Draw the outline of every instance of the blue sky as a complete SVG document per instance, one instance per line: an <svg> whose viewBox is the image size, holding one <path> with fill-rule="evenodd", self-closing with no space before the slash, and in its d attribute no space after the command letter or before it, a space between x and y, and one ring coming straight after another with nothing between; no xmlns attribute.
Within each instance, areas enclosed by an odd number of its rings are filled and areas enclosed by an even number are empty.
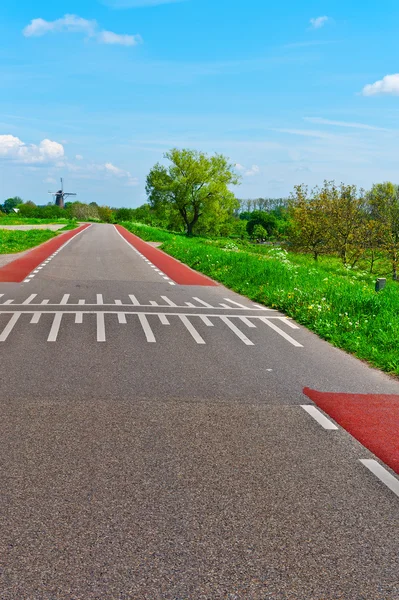
<svg viewBox="0 0 399 600"><path fill-rule="evenodd" d="M15 194L42 204L48 201L47 191L57 187L60 176L82 201L119 206L137 206L146 201L145 181L148 171L173 146L225 153L243 176L236 194L242 198L287 196L296 183L321 184L325 178L366 187L377 181L392 180L399 183L399 63L397 47L399 4L395 1L313 1L274 3L263 0L83 0L35 0L1 0L0 13L0 201Z"/></svg>

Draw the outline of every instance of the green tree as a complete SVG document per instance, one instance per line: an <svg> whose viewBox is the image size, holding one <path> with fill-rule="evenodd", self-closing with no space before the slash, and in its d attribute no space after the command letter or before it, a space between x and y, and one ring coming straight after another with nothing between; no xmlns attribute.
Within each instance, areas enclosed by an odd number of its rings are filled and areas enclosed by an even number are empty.
<svg viewBox="0 0 399 600"><path fill-rule="evenodd" d="M227 158L219 154L212 156L193 150L185 149L181 150L173 149L164 155L170 162L168 168L158 163L152 168L147 178L146 190L149 198L149 204L155 210L169 206L177 212L184 223L187 235L192 236L195 227L200 220L219 220L222 214L233 215L239 204L228 186L239 184L239 178L235 172L233 165L229 163Z"/></svg>
<svg viewBox="0 0 399 600"><path fill-rule="evenodd" d="M294 248L300 251L312 252L314 260L318 260L319 255L328 251L328 227L327 218L326 195L322 193L320 189L316 188L309 194L308 187L304 185L297 185L292 195L289 210L292 224L290 240Z"/></svg>
<svg viewBox="0 0 399 600"><path fill-rule="evenodd" d="M13 209L18 207L17 206L23 203L23 201L20 197L16 196L16 197L9 198L5 200L2 206L2 208L3 212L8 213L14 212L13 211Z"/></svg>
<svg viewBox="0 0 399 600"><path fill-rule="evenodd" d="M253 235L255 227L259 225L266 231L266 237L270 237L274 236L277 230L277 220L273 214L264 211L258 210L251 213L251 217L247 224L247 231L250 237L257 237Z"/></svg>
<svg viewBox="0 0 399 600"><path fill-rule="evenodd" d="M370 212L372 218L380 222L383 226L383 234L381 237L381 246L390 259L393 279L398 280L399 252L399 186L389 182L379 184L375 184L367 195Z"/></svg>
<svg viewBox="0 0 399 600"><path fill-rule="evenodd" d="M268 233L266 229L260 224L256 224L253 230L252 234L252 238L257 240L258 242L262 242L266 240L268 237Z"/></svg>

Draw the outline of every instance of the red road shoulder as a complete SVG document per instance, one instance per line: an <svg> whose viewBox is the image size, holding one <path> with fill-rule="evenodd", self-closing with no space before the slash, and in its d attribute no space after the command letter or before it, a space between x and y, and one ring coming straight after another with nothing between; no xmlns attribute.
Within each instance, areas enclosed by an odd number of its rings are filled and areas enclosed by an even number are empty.
<svg viewBox="0 0 399 600"><path fill-rule="evenodd" d="M194 270L158 249L152 246L120 225L115 225L116 229L123 237L127 241L164 273L176 283L180 285L207 286L218 286L218 283L214 281L210 278Z"/></svg>
<svg viewBox="0 0 399 600"><path fill-rule="evenodd" d="M9 263L0 269L0 282L12 282L19 283L25 280L27 276L54 252L75 236L91 225L85 224L73 230L65 232L33 249L23 256Z"/></svg>
<svg viewBox="0 0 399 600"><path fill-rule="evenodd" d="M378 457L394 471L399 474L399 395L371 394L354 394L321 392L304 387L304 393L320 408L331 417L361 443Z"/></svg>

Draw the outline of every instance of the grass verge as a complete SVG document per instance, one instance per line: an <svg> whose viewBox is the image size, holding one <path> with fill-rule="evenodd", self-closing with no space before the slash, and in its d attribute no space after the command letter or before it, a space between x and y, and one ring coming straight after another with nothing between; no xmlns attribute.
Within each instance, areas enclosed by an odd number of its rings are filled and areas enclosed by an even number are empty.
<svg viewBox="0 0 399 600"><path fill-rule="evenodd" d="M315 263L311 257L289 253L279 248L259 248L260 252L255 254L256 246L247 249L229 240L206 240L198 238L189 239L147 226L129 223L123 223L129 230L148 241L163 241L162 250L252 300L280 310L337 347L345 350L389 373L399 375L399 355L396 342L399 338L399 288L397 283L388 281L385 289L377 294L374 289L375 276L359 270L345 268L330 258L323 263Z"/></svg>
<svg viewBox="0 0 399 600"><path fill-rule="evenodd" d="M31 230L27 231L11 230L6 230L0 229L0 254L8 254L21 252L34 247L54 237L56 237L57 233L50 230Z"/></svg>

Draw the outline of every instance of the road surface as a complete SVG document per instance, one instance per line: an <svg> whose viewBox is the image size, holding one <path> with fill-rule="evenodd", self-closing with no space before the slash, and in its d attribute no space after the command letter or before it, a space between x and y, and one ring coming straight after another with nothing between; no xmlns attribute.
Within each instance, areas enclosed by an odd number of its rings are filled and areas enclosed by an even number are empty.
<svg viewBox="0 0 399 600"><path fill-rule="evenodd" d="M93 225L74 234L63 247L59 238L47 242L48 256L19 282L13 282L9 270L0 286L1 419L0 424L1 494L0 533L0 600L155 600L250 599L297 600L399 600L399 488L394 471L324 413L303 392L304 387L328 393L398 395L399 383L331 346L278 313L201 278L196 285L177 284L173 277L190 280L190 270L164 260L162 253L142 243L132 248L133 236L124 236L112 225Z"/></svg>

